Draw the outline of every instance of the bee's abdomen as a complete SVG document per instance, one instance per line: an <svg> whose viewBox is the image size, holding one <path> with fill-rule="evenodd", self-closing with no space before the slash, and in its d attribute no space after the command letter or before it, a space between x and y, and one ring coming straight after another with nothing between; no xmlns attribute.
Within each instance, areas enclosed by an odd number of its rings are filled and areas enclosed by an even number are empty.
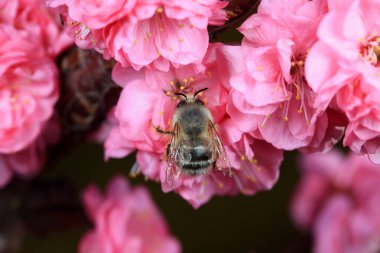
<svg viewBox="0 0 380 253"><path fill-rule="evenodd" d="M181 166L183 169L194 170L198 170L206 168L211 166L214 162L213 156L211 151L207 149L203 146L195 146L197 147L188 148L184 150L186 154L185 159L181 162Z"/></svg>

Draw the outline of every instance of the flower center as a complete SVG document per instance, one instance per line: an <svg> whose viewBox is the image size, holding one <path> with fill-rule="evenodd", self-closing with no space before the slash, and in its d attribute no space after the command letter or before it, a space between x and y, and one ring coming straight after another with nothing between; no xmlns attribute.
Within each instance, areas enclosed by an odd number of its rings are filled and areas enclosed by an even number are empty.
<svg viewBox="0 0 380 253"><path fill-rule="evenodd" d="M282 117L285 122L289 121L289 112L291 104L298 103L297 113L302 113L305 119L306 125L310 125L309 114L307 108L307 100L309 96L308 89L308 85L305 78L304 71L304 62L305 56L302 57L294 57L291 63L291 67L290 71L291 77L289 81L286 81L283 75L279 75L279 76L276 88L277 93L282 89L285 97L285 101L281 103L279 107L282 108ZM261 125L263 127L268 119L269 119L270 115L267 115Z"/></svg>
<svg viewBox="0 0 380 253"><path fill-rule="evenodd" d="M371 38L366 41L361 42L361 46L359 55L362 58L366 61L373 65L373 66L378 67L380 66L380 36L372 36Z"/></svg>

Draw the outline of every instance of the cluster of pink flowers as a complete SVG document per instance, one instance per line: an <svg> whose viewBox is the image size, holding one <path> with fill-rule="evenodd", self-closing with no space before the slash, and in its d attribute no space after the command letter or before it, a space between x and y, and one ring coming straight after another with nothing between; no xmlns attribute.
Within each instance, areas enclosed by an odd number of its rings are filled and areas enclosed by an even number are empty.
<svg viewBox="0 0 380 253"><path fill-rule="evenodd" d="M207 50L209 38L207 30L208 24L218 25L223 24L227 15L221 10L227 3L219 0L198 1L188 0L174 0L170 1L160 0L149 1L145 0L136 0L132 1L126 0L107 1L77 0L47 0L48 6L61 8L63 18L70 32L74 37L78 46L85 48L93 48L100 52L108 59L113 58L125 67L131 66L138 71L141 67L155 68L166 72L172 66L178 67L188 64L201 62Z"/></svg>
<svg viewBox="0 0 380 253"><path fill-rule="evenodd" d="M380 166L372 163L365 157L351 154L346 157L340 153L336 151L323 155L319 153L302 157L302 176L300 184L296 190L292 205L292 212L294 220L299 227L312 233L314 238L314 253L322 253L326 252L333 253L372 253L379 252L380 246Z"/></svg>
<svg viewBox="0 0 380 253"><path fill-rule="evenodd" d="M166 1L126 0L106 1L48 0L48 5L60 10L68 31L72 34L78 46L97 49L107 59L113 58L117 63L113 72L113 80L123 88L118 104L112 114L113 127L105 141L106 158L122 158L136 151L136 169L149 179L160 181L164 192L175 191L195 207L199 207L215 195L253 194L260 190L270 189L277 180L282 159L282 151L299 149L303 152L328 152L344 134L344 145L349 146L356 153L369 155L373 162L380 162L380 102L376 98L380 91L380 25L377 20L378 0L313 0L284 1L280 0L262 0L256 13L249 17L238 29L244 36L241 46L228 46L218 43L210 44L208 40L207 25L223 25L226 15L222 8L226 6L226 2L217 0L203 1L181 0ZM167 181L166 172L165 149L171 138L158 133L154 128L171 129L174 111L180 99L175 92L191 93L207 87L200 97L211 113L231 163L232 177L225 176L216 170L202 176L192 177L182 175L172 185Z"/></svg>
<svg viewBox="0 0 380 253"><path fill-rule="evenodd" d="M146 189L142 187L132 189L123 177L117 176L110 181L107 187L106 194L102 194L96 186L90 186L86 188L83 194L83 200L85 208L89 217L96 227L84 236L80 243L78 253L114 253L118 252L139 253L179 253L181 249L179 242L170 234L164 219L159 211L151 199Z"/></svg>
<svg viewBox="0 0 380 253"><path fill-rule="evenodd" d="M54 105L58 98L58 72L55 65L54 59L61 50L70 44L71 39L61 31L53 16L47 9L42 0L15 0L13 1L1 1L0 6L1 11L0 22L0 119L0 187L4 186L12 177L15 172L27 178L35 174L42 166L46 145L53 143L58 137L58 127L51 119L53 115Z"/></svg>

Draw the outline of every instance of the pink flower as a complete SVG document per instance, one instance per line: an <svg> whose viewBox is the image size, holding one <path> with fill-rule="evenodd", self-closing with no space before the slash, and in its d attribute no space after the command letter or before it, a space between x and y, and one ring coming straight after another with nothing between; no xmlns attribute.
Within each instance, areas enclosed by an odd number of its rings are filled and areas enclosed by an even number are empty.
<svg viewBox="0 0 380 253"><path fill-rule="evenodd" d="M30 43L40 44L41 47L45 48L47 54L53 57L57 56L62 50L68 47L72 43L72 39L64 32L58 22L58 17L47 8L44 0L13 0L11 1L3 1L0 4L0 9L2 10L2 14L0 18L0 25L3 24L9 25L16 28L20 33L24 33Z"/></svg>
<svg viewBox="0 0 380 253"><path fill-rule="evenodd" d="M36 175L42 168L44 164L46 157L46 148L54 144L58 141L60 132L59 130L59 126L56 121L50 120L43 128L42 135L38 136L36 140L23 149L17 152L8 154L0 154L0 188L6 185L12 178L14 174L18 174L20 176L24 178L30 178Z"/></svg>
<svg viewBox="0 0 380 253"><path fill-rule="evenodd" d="M226 109L230 84L229 79L231 74L237 71L240 66L236 57L239 51L239 47L223 46L219 44L210 45L209 50L203 62L203 67L185 66L177 69L172 68L167 72L148 70L137 72L131 69L123 69L118 64L114 70L113 79L124 87L115 111L115 116L119 124L112 130L105 144L106 156L118 158L124 157L137 149L137 167L133 169L132 173L139 171L149 179L161 181L163 191L167 192L174 190L196 208L205 203L214 195L230 195L242 192L250 195L261 190L270 189L277 180L279 167L282 160L282 152L274 148L270 145L238 130L227 114ZM170 137L158 133L153 126L157 126L164 130L172 127L172 117L180 98L173 94L180 91L191 94L207 86L208 90L201 93L199 97L210 111L218 128L220 137L225 147L233 168L232 177L226 176L221 172L214 170L203 176L190 176L180 175L173 184L167 180L167 164L164 157L166 146L170 142Z"/></svg>
<svg viewBox="0 0 380 253"><path fill-rule="evenodd" d="M337 132L337 136L331 136L324 138L329 123L326 113L320 108L314 106L315 93L311 89L305 79L304 70L304 63L308 49L316 42L316 30L320 19L326 11L325 1L311 1L305 0L285 2L280 0L262 0L257 12L245 21L239 29L244 35L242 46L242 52L246 65L246 70L232 77L231 84L233 89L231 93L228 112L243 132L254 132L254 135L271 143L278 148L290 150L302 147L311 147L316 150L322 150L326 147L325 142L340 136L341 132Z"/></svg>
<svg viewBox="0 0 380 253"><path fill-rule="evenodd" d="M312 231L314 238L314 253L347 253L378 252L380 248L380 189L379 185L380 177L380 167L373 164L366 158L351 154L347 158L336 151L323 155L316 155L304 156L302 160L303 170L303 175L301 183L296 191L292 204L292 212L295 222L301 227Z"/></svg>
<svg viewBox="0 0 380 253"><path fill-rule="evenodd" d="M43 48L38 44L34 44L22 33L7 25L0 25L0 116L1 120L0 131L0 153L7 154L18 152L24 149L33 143L40 134L44 126L53 114L54 105L58 98L57 70L54 61L45 55Z"/></svg>
<svg viewBox="0 0 380 253"><path fill-rule="evenodd" d="M344 112L349 121L344 140L344 145L349 146L354 153L367 154L373 162L380 163L380 103L378 99L380 92L380 77L379 73L380 59L380 24L378 20L378 13L380 2L376 0L358 0L348 1L330 0L329 5L329 12L323 19L318 30L319 41L312 47L306 62L306 75L310 85L317 94L315 104L320 107L331 105Z"/></svg>
<svg viewBox="0 0 380 253"><path fill-rule="evenodd" d="M165 221L160 212L153 202L147 190L143 187L131 188L126 180L119 176L112 179L108 185L105 195L101 193L97 187L93 185L86 188L83 194L83 201L89 217L95 224L95 228L84 236L81 241L79 247L79 253L117 253L121 252L136 253L176 253L180 252L180 244L169 232Z"/></svg>
<svg viewBox="0 0 380 253"><path fill-rule="evenodd" d="M67 24L78 45L85 48L94 48L103 54L106 59L113 58L125 67L131 66L138 70L145 66L167 71L171 64L176 67L192 63L200 63L205 55L208 45L208 39L207 24L222 24L226 16L221 9L228 3L217 0L204 1L180 0L168 1L156 0L150 1L140 0L128 1L124 0L110 1L78 1L52 0L47 3L52 7L60 7Z"/></svg>

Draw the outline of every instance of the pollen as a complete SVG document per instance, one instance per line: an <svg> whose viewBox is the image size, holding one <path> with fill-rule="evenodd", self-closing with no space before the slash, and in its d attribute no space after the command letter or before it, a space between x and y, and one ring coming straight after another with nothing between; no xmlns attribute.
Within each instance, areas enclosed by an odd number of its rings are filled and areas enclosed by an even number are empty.
<svg viewBox="0 0 380 253"><path fill-rule="evenodd" d="M162 116L163 114L162 110L161 112L160 110L159 115Z"/></svg>
<svg viewBox="0 0 380 253"><path fill-rule="evenodd" d="M188 83L188 79L184 78L183 81L186 85Z"/></svg>
<svg viewBox="0 0 380 253"><path fill-rule="evenodd" d="M285 123L286 122L290 121L289 120L289 119L286 115L284 118Z"/></svg>
<svg viewBox="0 0 380 253"><path fill-rule="evenodd" d="M169 96L172 94L170 93L172 92L168 91L164 93Z"/></svg>
<svg viewBox="0 0 380 253"><path fill-rule="evenodd" d="M156 11L157 13L161 13L165 10L161 7L160 7L159 8L158 7Z"/></svg>
<svg viewBox="0 0 380 253"><path fill-rule="evenodd" d="M246 156L245 155L241 155L241 159L242 161L246 160Z"/></svg>
<svg viewBox="0 0 380 253"><path fill-rule="evenodd" d="M257 69L258 71L262 71L263 69L263 67L262 66L258 66Z"/></svg>
<svg viewBox="0 0 380 253"><path fill-rule="evenodd" d="M190 82L193 82L194 80L193 76L192 78L191 76L189 79Z"/></svg>
<svg viewBox="0 0 380 253"><path fill-rule="evenodd" d="M174 82L174 81L170 81L169 83L172 87L173 86L175 85Z"/></svg>
<svg viewBox="0 0 380 253"><path fill-rule="evenodd" d="M250 162L254 164L257 164L258 162L258 160L254 158L250 159Z"/></svg>
<svg viewBox="0 0 380 253"><path fill-rule="evenodd" d="M180 90L184 90L186 88L184 86L180 86Z"/></svg>
<svg viewBox="0 0 380 253"><path fill-rule="evenodd" d="M299 66L303 66L304 65L304 61L300 60L299 59L298 64Z"/></svg>

